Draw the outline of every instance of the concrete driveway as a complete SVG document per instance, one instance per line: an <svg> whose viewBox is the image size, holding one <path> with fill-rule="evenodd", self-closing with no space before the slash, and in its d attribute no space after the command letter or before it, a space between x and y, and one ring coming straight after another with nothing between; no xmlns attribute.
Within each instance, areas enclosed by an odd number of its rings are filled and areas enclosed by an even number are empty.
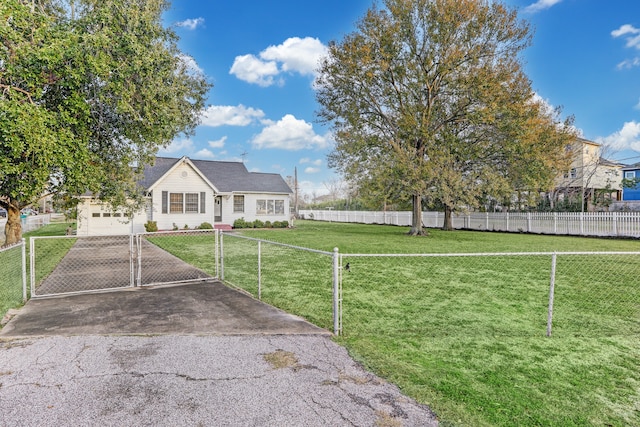
<svg viewBox="0 0 640 427"><path fill-rule="evenodd" d="M215 279L201 282L167 286L128 288L109 292L31 299L21 310L0 332L0 337L67 335L80 335L167 334L224 335L287 334L314 334L327 335L331 333L301 319L263 303L239 291L230 288Z"/></svg>
<svg viewBox="0 0 640 427"><path fill-rule="evenodd" d="M437 426L437 419L429 408L403 395L397 387L366 371L330 338L329 332L251 298L216 281L206 281L179 286L139 288L110 292L30 300L0 333L0 425L41 426L79 425L88 426L134 425L154 426Z"/></svg>

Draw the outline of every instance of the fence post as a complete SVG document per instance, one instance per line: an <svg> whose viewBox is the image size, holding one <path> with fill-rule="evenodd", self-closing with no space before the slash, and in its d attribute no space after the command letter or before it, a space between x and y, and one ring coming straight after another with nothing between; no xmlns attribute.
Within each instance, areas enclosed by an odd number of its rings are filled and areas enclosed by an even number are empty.
<svg viewBox="0 0 640 427"><path fill-rule="evenodd" d="M223 245L224 237L223 239L224 234L222 231L220 234L220 279L223 283L224 281L224 243Z"/></svg>
<svg viewBox="0 0 640 427"><path fill-rule="evenodd" d="M22 238L21 258L22 264L22 274L23 296L23 303L27 301L27 289L26 266L26 239Z"/></svg>
<svg viewBox="0 0 640 427"><path fill-rule="evenodd" d="M215 237L214 238L214 248L215 266L215 270L216 278L220 278L219 261L219 236L221 232L222 231L215 229L217 230L214 230Z"/></svg>
<svg viewBox="0 0 640 427"><path fill-rule="evenodd" d="M258 299L261 300L261 242L262 241L258 240L258 248L257 246L258 254L258 267L257 265L258 271Z"/></svg>
<svg viewBox="0 0 640 427"><path fill-rule="evenodd" d="M138 237L136 242L137 248L137 261L138 259L137 266L138 267L137 274L137 285L139 288L142 284L142 235L138 233Z"/></svg>
<svg viewBox="0 0 640 427"><path fill-rule="evenodd" d="M548 308L548 312L547 329L546 333L547 337L551 336L552 325L553 315L553 310L555 287L555 279L557 256L555 251L552 255L551 273L550 280L549 303Z"/></svg>
<svg viewBox="0 0 640 427"><path fill-rule="evenodd" d="M30 249L29 253L30 263L30 280L31 296L33 297L35 294L35 238L30 236Z"/></svg>
<svg viewBox="0 0 640 427"><path fill-rule="evenodd" d="M135 244L137 245L138 236L130 233L129 238L129 251L130 257L129 255L130 277L130 287L135 287L135 254L134 250Z"/></svg>
<svg viewBox="0 0 640 427"><path fill-rule="evenodd" d="M335 246L333 256L333 319L334 335L340 335L339 308L339 249Z"/></svg>

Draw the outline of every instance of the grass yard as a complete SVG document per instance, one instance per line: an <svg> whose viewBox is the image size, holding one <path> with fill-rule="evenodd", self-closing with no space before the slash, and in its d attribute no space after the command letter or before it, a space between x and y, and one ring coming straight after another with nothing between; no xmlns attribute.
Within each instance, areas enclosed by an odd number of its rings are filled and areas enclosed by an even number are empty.
<svg viewBox="0 0 640 427"><path fill-rule="evenodd" d="M468 253L598 251L640 251L640 241L624 240L432 230L429 237L408 237L403 227L297 221L294 230L242 230L243 235L327 251L337 247L343 255L343 264L350 263L350 272L343 271L343 335L336 340L348 348L353 357L378 374L397 384L405 393L428 405L437 413L442 425L501 426L571 426L600 425L623 426L640 425L640 288L636 279L640 270L640 256L558 256L553 336L545 337L551 261L550 255L482 257L353 257L346 254L403 253ZM262 299L331 330L331 257L262 243ZM234 283L256 294L257 260L255 242L225 236L225 279L232 274Z"/></svg>
<svg viewBox="0 0 640 427"><path fill-rule="evenodd" d="M0 253L0 318L8 309L23 306L22 295L21 248L15 248L8 251ZM51 241L39 240L38 255L39 265L43 267L38 270L36 280L37 284L51 272L73 244L71 238L61 243L58 239ZM68 227L73 224L63 223L53 223L22 235L26 239L27 251L26 255L27 283L29 274L29 236L64 236ZM30 288L26 292L30 294Z"/></svg>

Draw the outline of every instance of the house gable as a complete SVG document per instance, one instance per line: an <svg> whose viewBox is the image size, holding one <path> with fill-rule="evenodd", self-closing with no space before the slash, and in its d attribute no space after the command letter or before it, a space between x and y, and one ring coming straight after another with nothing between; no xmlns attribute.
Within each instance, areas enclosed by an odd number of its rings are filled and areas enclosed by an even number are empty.
<svg viewBox="0 0 640 427"><path fill-rule="evenodd" d="M145 174L144 179L141 183L144 189L150 192L159 187L168 179L175 179L176 176L180 176L184 182L185 179L192 182L198 178L201 180L216 193L219 193L218 189L212 183L188 157L183 157L179 159L156 158L156 164L150 167L145 168Z"/></svg>

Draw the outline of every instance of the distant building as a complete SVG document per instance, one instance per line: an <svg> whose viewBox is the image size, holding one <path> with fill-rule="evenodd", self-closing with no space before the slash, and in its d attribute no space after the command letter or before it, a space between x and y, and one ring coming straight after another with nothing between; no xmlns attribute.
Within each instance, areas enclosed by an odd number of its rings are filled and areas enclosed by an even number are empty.
<svg viewBox="0 0 640 427"><path fill-rule="evenodd" d="M577 138L575 142L565 148L571 159L571 164L569 169L556 178L554 196L558 201L567 198L573 198L579 201L581 196L584 195L585 203L585 210L594 210L596 206L608 205L621 199L622 193L622 164L606 159L602 155L601 144L581 138Z"/></svg>

